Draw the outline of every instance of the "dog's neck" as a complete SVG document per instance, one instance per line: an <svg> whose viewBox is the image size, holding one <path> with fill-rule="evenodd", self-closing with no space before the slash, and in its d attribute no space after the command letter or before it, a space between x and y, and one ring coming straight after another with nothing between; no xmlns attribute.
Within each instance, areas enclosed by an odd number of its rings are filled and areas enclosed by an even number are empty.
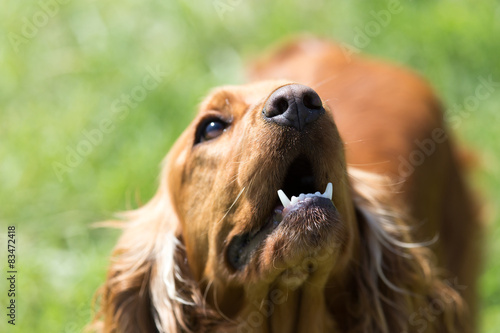
<svg viewBox="0 0 500 333"><path fill-rule="evenodd" d="M243 308L237 317L238 326L236 328L235 332L260 332L264 333L277 332L305 332L318 333L327 331L331 332L333 328L333 321L326 308L323 288L309 282L298 286L294 284L288 285L281 283L267 288L263 287L261 291L254 288L252 294L246 296L248 300Z"/></svg>
<svg viewBox="0 0 500 333"><path fill-rule="evenodd" d="M305 333L336 332L331 303L325 298L331 298L331 294L342 294L348 278L344 276L341 281L337 279L334 284L328 280L327 265L316 267L314 271L305 274L299 269L289 269L282 273L271 284L262 284L246 285L241 293L229 288L219 291L219 303L223 308L224 298L234 306L224 311L224 317L231 317L230 321L236 324L223 332L240 332L267 333L276 332ZM241 307L237 313L231 313L237 303ZM240 302L236 302L234 298L239 298ZM342 296L337 299L342 302ZM334 276L339 277L338 273Z"/></svg>

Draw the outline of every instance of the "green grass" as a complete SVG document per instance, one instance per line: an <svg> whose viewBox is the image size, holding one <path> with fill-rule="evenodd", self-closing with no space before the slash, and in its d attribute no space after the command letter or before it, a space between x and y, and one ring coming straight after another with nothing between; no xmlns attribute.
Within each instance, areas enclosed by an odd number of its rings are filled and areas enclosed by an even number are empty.
<svg viewBox="0 0 500 333"><path fill-rule="evenodd" d="M243 82L245 62L273 42L297 33L307 32L332 38L356 47L355 27L363 29L373 18L369 12L388 8L385 1L341 1L324 3L320 1L218 1L230 6L221 19L211 1L93 1L89 0L57 5L57 13L44 22L38 2L3 2L0 6L2 34L0 48L0 208L1 244L5 244L7 225L15 225L17 229L18 309L17 326L7 326L4 314L0 323L0 331L37 332L79 332L90 319L90 304L94 292L104 279L109 253L118 236L118 231L90 228L93 222L110 218L114 212L137 206L137 196L147 202L155 188L161 159L192 117L200 100L212 86ZM481 1L401 1L402 10L360 51L412 67L430 81L447 105L460 104L476 90L479 75L500 82L499 4L493 0ZM500 200L500 137L498 133L500 92L498 88L454 130L461 143L475 151L481 162L471 178L483 198L488 225L485 267L480 287L482 298L481 333L500 332L500 262L493 257L500 255L500 218L495 206ZM61 182L53 169L53 162L66 162L67 148L74 149L85 137L82 132L97 129L102 119L112 119L114 130L103 135L102 142L93 146L81 163L63 175ZM148 72L146 68L158 66L169 73L122 121L113 114L113 102L141 84ZM22 36L26 17L30 22L35 14L41 28L16 49L10 41L13 33ZM0 300L3 308L7 300L5 278L1 278ZM7 258L4 249L2 268Z"/></svg>

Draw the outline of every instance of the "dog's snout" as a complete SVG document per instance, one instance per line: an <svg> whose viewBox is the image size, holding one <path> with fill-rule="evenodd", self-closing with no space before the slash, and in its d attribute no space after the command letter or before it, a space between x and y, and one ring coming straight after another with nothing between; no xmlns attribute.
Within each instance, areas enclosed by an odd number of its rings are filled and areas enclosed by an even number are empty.
<svg viewBox="0 0 500 333"><path fill-rule="evenodd" d="M298 84L290 84L277 89L268 99L264 106L263 113L264 117L268 120L282 126L288 126L293 127L300 131L302 131L306 125L313 122L319 118L325 111L322 105L321 97L311 88L307 86Z"/></svg>

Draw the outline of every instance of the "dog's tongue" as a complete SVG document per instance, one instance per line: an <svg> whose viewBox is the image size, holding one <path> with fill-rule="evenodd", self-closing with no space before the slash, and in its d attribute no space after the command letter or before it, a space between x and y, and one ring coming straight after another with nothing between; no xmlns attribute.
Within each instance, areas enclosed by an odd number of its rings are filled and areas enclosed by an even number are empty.
<svg viewBox="0 0 500 333"><path fill-rule="evenodd" d="M278 195L285 209L289 206L294 205L298 202L303 200L307 198L318 197L323 197L332 200L333 191L333 187L332 183L328 183L326 187L325 191L322 195L320 192L303 194L302 192L298 197L294 196L292 196L290 200L282 189L278 190Z"/></svg>

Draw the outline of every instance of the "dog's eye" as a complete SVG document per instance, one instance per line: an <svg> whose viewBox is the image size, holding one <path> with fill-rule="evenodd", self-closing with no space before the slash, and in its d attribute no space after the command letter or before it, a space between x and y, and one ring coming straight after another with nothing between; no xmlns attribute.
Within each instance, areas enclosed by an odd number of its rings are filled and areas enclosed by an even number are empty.
<svg viewBox="0 0 500 333"><path fill-rule="evenodd" d="M195 143L205 142L216 138L220 136L225 130L228 124L219 119L210 119L210 120L203 122L199 128L197 137Z"/></svg>

